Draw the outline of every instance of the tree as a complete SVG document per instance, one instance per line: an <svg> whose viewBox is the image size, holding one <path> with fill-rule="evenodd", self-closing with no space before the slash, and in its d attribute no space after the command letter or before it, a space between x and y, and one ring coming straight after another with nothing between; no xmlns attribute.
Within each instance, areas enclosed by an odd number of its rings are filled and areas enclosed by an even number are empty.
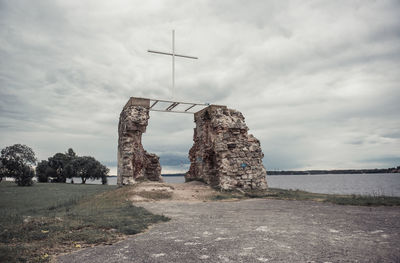
<svg viewBox="0 0 400 263"><path fill-rule="evenodd" d="M89 156L78 157L71 147L67 152L63 153L57 153L53 156L48 158L48 161L43 160L37 165L36 170L37 177L40 182L47 182L51 177L53 182L64 182L65 184L67 178L81 177L83 185L87 179L101 179L103 184L107 184L107 176L109 169L103 165L94 158Z"/></svg>
<svg viewBox="0 0 400 263"><path fill-rule="evenodd" d="M72 148L69 148L67 152L64 154L71 159L69 160L75 159L73 158L77 157L76 153L74 152Z"/></svg>
<svg viewBox="0 0 400 263"><path fill-rule="evenodd" d="M29 186L33 185L33 181L32 179L34 176L35 175L34 170L32 167L28 166L24 166L22 172L15 177L15 182L16 182L18 186Z"/></svg>
<svg viewBox="0 0 400 263"><path fill-rule="evenodd" d="M4 175L6 171L5 169L6 169L0 160L0 182L1 182L3 178L5 175Z"/></svg>
<svg viewBox="0 0 400 263"><path fill-rule="evenodd" d="M36 175L38 179L39 182L48 182L49 176L48 169L52 169L51 168L47 166L49 166L49 162L45 160L40 161L36 167Z"/></svg>
<svg viewBox="0 0 400 263"><path fill-rule="evenodd" d="M56 173L56 175L54 179L53 178L54 182L61 182L65 183L66 182L66 178L64 170L65 166L67 166L68 163L70 159L66 154L60 153L56 153L53 157L49 157L48 160L49 167L51 167Z"/></svg>
<svg viewBox="0 0 400 263"><path fill-rule="evenodd" d="M105 185L108 183L107 175L106 175L108 172L108 170L106 174L102 176L101 181L102 179L102 184ZM108 167L107 169L109 170Z"/></svg>
<svg viewBox="0 0 400 263"><path fill-rule="evenodd" d="M11 177L15 178L15 182L20 186L28 186L33 184L32 178L34 174L32 166L36 163L36 159L34 151L29 147L25 145L18 144L14 144L5 148L1 150L1 154L0 159L2 166L0 170L0 177Z"/></svg>
<svg viewBox="0 0 400 263"><path fill-rule="evenodd" d="M109 171L109 169L103 165L98 161L94 158L90 156L85 156L81 157L77 157L72 163L74 174L76 176L81 178L82 182L82 184L85 184L87 179L102 179L102 183L105 184L106 182L106 178L105 178Z"/></svg>
<svg viewBox="0 0 400 263"><path fill-rule="evenodd" d="M49 179L52 178L56 178L57 176L56 170L55 170L52 168L48 166L49 167L46 167L45 173L47 178Z"/></svg>
<svg viewBox="0 0 400 263"><path fill-rule="evenodd" d="M51 176L56 178L53 179L54 182L61 182L65 183L67 178L72 178L75 174L75 173L73 169L72 162L77 158L78 158L76 154L71 147L70 147L66 153L56 153L53 157L49 157L48 160L48 166L52 168L55 172L55 176Z"/></svg>

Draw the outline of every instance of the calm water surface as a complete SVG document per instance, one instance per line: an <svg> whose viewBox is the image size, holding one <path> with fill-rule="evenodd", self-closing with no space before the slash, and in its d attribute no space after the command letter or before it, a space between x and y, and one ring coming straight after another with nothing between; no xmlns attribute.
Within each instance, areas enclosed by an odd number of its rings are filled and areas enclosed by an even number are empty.
<svg viewBox="0 0 400 263"><path fill-rule="evenodd" d="M267 176L268 187L288 189L298 189L318 193L341 194L352 194L375 195L379 195L400 196L400 173L391 173L389 174L334 174L312 175L291 175Z"/></svg>
<svg viewBox="0 0 400 263"><path fill-rule="evenodd" d="M292 189L298 189L318 193L341 194L352 194L375 195L379 195L400 196L400 173L394 174L334 174L312 175L289 175L267 176L267 180L269 187L275 188ZM168 183L184 183L184 176L164 176L164 181ZM115 185L117 181L117 177L110 177L108 180L108 184ZM87 183L96 184L100 184L101 180L96 180L94 181L88 180ZM74 183L79 183L81 182L79 178L74 178Z"/></svg>

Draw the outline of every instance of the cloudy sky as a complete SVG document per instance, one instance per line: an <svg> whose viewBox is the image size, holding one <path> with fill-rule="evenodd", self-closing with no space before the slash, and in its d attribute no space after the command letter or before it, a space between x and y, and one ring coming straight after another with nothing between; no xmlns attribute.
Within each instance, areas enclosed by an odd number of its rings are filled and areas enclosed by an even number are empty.
<svg viewBox="0 0 400 263"><path fill-rule="evenodd" d="M147 53L147 49L171 51L171 30L176 29L176 52L189 55L198 56L199 60L177 59L175 99L226 105L243 113L251 133L261 140L266 170L285 169L318 169L391 167L400 164L400 1L329 1L240 1L236 0L216 1L112 1L0 0L0 148L19 142L33 148L39 159L45 159L57 152L65 152L70 146L80 155L90 155L110 166L116 166L118 117L129 96L171 99L171 57ZM147 132L143 138L144 148L161 156L163 172L184 171L188 164L187 154L192 144L193 115L152 112Z"/></svg>

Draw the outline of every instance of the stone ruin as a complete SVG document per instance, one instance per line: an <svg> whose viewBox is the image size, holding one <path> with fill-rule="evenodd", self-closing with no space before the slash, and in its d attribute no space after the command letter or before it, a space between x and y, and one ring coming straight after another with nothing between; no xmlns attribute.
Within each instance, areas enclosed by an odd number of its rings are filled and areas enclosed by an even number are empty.
<svg viewBox="0 0 400 263"><path fill-rule="evenodd" d="M235 110L229 109L225 106L220 106L212 105L194 114L196 126L193 137L194 143L189 152L189 156L191 164L190 168L185 177L186 181L193 180L200 180L214 187L222 189L242 188L245 189L267 189L266 176L266 171L262 163L263 154L261 150L260 143L254 136L248 133L248 128L241 113Z"/></svg>
<svg viewBox="0 0 400 263"><path fill-rule="evenodd" d="M201 181L215 188L227 190L236 188L247 189L267 189L266 171L262 163L263 154L258 140L252 135L248 133L248 128L241 113L225 106L211 105L194 114L194 120L196 124L193 137L194 143L189 152L190 168L185 177L186 182L194 180ZM125 106L120 115L119 125L118 156L118 185L130 185L142 180L162 181L159 159L158 155L147 153L142 147L142 135L146 130L149 118L150 100L132 97Z"/></svg>
<svg viewBox="0 0 400 263"><path fill-rule="evenodd" d="M142 143L142 135L146 130L148 123L149 116L150 100L147 99L131 98L124 107L120 115L118 130L119 135L118 142L118 157L117 180L117 185L127 185L134 184L138 181L143 180L162 181L161 172L161 167L159 161L159 157L144 150Z"/></svg>

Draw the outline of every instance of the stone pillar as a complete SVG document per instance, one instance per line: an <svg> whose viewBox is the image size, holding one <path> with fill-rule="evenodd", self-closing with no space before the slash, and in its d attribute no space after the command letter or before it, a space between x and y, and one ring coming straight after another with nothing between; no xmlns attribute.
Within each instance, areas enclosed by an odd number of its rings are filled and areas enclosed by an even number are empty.
<svg viewBox="0 0 400 263"><path fill-rule="evenodd" d="M260 142L252 135L247 133L248 129L245 123L243 115L239 112L228 108L225 106L212 105L194 114L194 118L196 125L193 138L194 144L189 152L189 157L191 164L189 171L185 175L185 181L200 180L216 188L227 190L236 188L249 189L267 189L266 175L266 171L262 163L263 154L260 146Z"/></svg>
<svg viewBox="0 0 400 263"><path fill-rule="evenodd" d="M146 130L148 124L150 103L150 99L134 98L132 97L124 107L120 115L118 131L119 135L118 144L118 159L117 182L118 185L125 185L134 184L139 180L162 181L161 172L161 167L159 162L159 158L157 155L148 153L144 150L142 143L142 135Z"/></svg>

